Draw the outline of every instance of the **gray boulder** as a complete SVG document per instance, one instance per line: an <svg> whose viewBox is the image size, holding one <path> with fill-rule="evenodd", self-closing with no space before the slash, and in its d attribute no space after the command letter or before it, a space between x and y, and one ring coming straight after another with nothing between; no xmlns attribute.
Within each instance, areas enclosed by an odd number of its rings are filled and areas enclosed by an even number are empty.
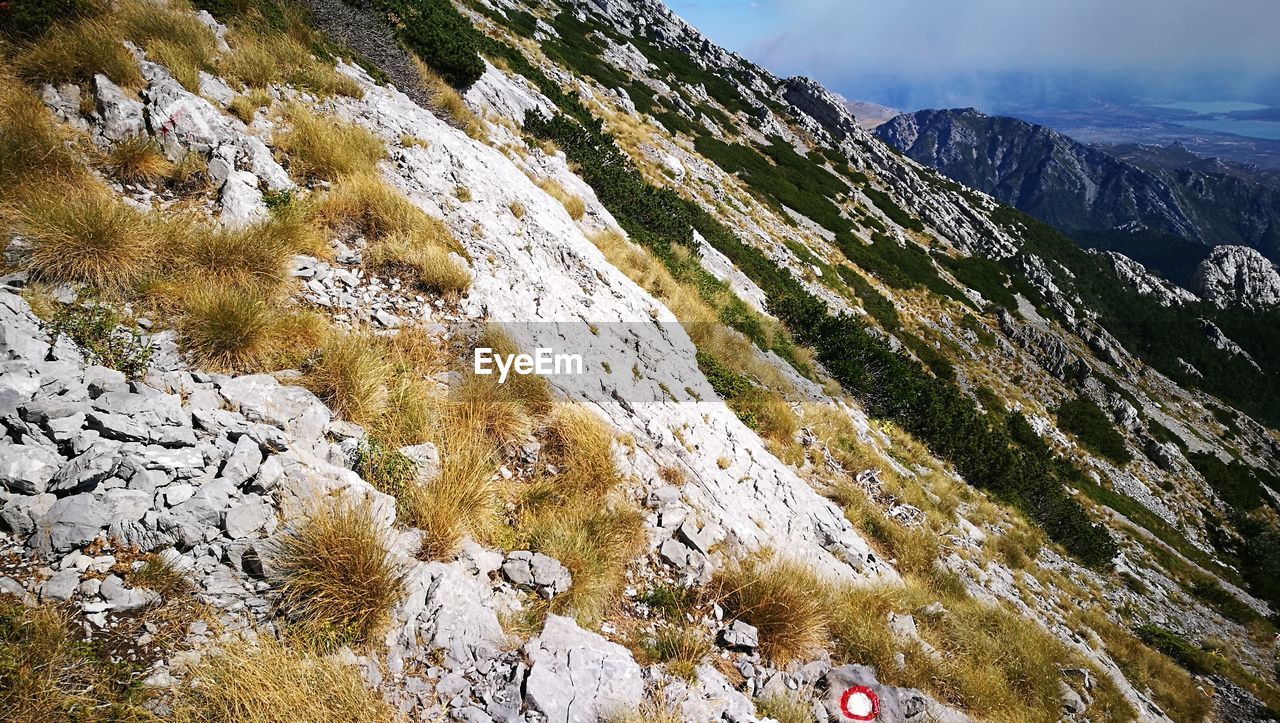
<svg viewBox="0 0 1280 723"><path fill-rule="evenodd" d="M36 545L44 552L65 552L86 544L95 539L110 522L110 509L94 495L86 493L73 495L56 500L36 524Z"/></svg>
<svg viewBox="0 0 1280 723"><path fill-rule="evenodd" d="M62 466L63 460L51 451L43 447L28 445L7 444L0 447L0 484L10 491L23 494L39 494L45 491L49 482Z"/></svg>
<svg viewBox="0 0 1280 723"><path fill-rule="evenodd" d="M606 640L597 634L582 630L571 618L549 615L541 635L526 644L525 649L531 668L526 683L527 702L531 708L540 712L550 720L566 723L593 723L617 711L635 710L640 704L644 694L644 684L640 668L626 648Z"/></svg>
<svg viewBox="0 0 1280 723"><path fill-rule="evenodd" d="M80 572L74 568L68 568L57 572L41 584L39 591L40 599L59 602L66 601L73 596L80 584Z"/></svg>
<svg viewBox="0 0 1280 723"><path fill-rule="evenodd" d="M95 139L103 146L147 133L143 104L127 96L122 89L101 73L94 76L94 88L98 123L95 133Z"/></svg>

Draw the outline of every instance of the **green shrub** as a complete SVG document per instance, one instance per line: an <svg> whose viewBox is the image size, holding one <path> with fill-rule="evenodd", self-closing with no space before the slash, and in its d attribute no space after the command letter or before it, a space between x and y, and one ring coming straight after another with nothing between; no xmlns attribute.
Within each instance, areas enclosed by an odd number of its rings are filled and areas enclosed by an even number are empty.
<svg viewBox="0 0 1280 723"><path fill-rule="evenodd" d="M1189 672L1199 675L1218 673L1218 667L1207 652L1173 632L1152 624L1145 624L1134 628L1134 634L1146 644L1170 657Z"/></svg>
<svg viewBox="0 0 1280 723"><path fill-rule="evenodd" d="M93 15L101 9L93 0L21 0L17 2L7 2L0 5L0 35L17 40L31 40L37 38L55 24Z"/></svg>
<svg viewBox="0 0 1280 723"><path fill-rule="evenodd" d="M358 446L353 468L360 476L381 492L393 496L397 502L397 517L402 520L408 520L412 514L410 507L412 503L411 486L415 484L418 474L417 464L396 449L386 447L376 438L368 437Z"/></svg>
<svg viewBox="0 0 1280 723"><path fill-rule="evenodd" d="M1109 417L1092 401L1082 396L1059 405L1056 411L1057 420L1060 427L1076 436L1085 448L1108 459L1122 466L1132 460L1132 455L1127 448L1124 439L1115 429Z"/></svg>
<svg viewBox="0 0 1280 723"><path fill-rule="evenodd" d="M392 19L397 35L404 44L444 78L451 85L457 88L467 88L483 74L485 66L478 53L483 42L481 34L459 13L450 0L372 0L374 6Z"/></svg>
<svg viewBox="0 0 1280 723"><path fill-rule="evenodd" d="M87 303L78 302L61 306L48 328L54 336L64 335L80 347L92 363L121 371L130 379L138 379L145 375L154 350L150 343L144 342L140 333L135 327L122 326L123 319L111 309L97 302L91 301Z"/></svg>
<svg viewBox="0 0 1280 723"><path fill-rule="evenodd" d="M871 187L867 187L862 190L883 213L895 223L901 227L916 231L923 231L924 227L919 219L911 215L895 203L889 195L877 189Z"/></svg>

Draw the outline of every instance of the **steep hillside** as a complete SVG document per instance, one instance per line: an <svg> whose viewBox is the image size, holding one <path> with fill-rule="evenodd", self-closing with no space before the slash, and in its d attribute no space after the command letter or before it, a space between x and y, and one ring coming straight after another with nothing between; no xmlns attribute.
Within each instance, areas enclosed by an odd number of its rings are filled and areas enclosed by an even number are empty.
<svg viewBox="0 0 1280 723"><path fill-rule="evenodd" d="M1166 234L1207 246L1237 245L1250 247L1280 261L1280 196L1266 175L1211 162L1174 162L1169 153L1158 155L1133 148L1117 149L1126 156L1086 146L1048 128L1009 117L991 117L972 109L928 110L899 116L877 127L877 137L919 162L938 170L947 177L987 193L1090 244L1104 244L1126 253L1151 233ZM1176 247L1163 249L1166 256L1178 251Z"/></svg>
<svg viewBox="0 0 1280 723"><path fill-rule="evenodd" d="M0 205L6 249L0 287L0 672L7 716L15 720L844 721L845 692L859 684L878 694L883 721L1267 720L1280 705L1274 661L1280 387L1276 311L1218 308L1184 296L1124 256L1086 253L1042 224L898 155L861 128L838 98L807 78L780 78L716 46L656 0L471 0L117 2L7 6L0 85ZM582 362L544 373L485 374L477 359L546 351Z"/></svg>

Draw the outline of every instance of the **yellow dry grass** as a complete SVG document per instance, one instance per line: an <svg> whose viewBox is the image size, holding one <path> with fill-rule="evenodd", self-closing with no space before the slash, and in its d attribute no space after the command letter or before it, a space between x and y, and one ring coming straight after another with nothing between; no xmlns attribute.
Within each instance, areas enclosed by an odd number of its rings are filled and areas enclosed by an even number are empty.
<svg viewBox="0 0 1280 723"><path fill-rule="evenodd" d="M424 217L425 221L419 230L412 234L395 233L378 240L370 246L367 258L368 262L388 272L396 274L428 291L444 296L455 297L462 294L471 284L470 272L449 255L449 247L456 244L447 228L441 221Z"/></svg>
<svg viewBox="0 0 1280 723"><path fill-rule="evenodd" d="M817 654L827 643L831 614L829 607L831 589L805 564L763 551L717 573L712 584L717 598L730 616L755 626L759 632L760 652L767 660L779 666Z"/></svg>
<svg viewBox="0 0 1280 723"><path fill-rule="evenodd" d="M189 92L198 93L200 89L199 72L212 67L213 59L217 51L216 39L212 31L203 24L190 12L178 7L167 7L158 3L134 0L116 5L115 15L119 22L123 36L142 46L150 59L167 67L174 76Z"/></svg>
<svg viewBox="0 0 1280 723"><path fill-rule="evenodd" d="M372 645L389 622L391 609L403 595L403 569L387 550L369 505L330 500L317 505L304 520L281 537L272 557L280 592L279 605L308 639L327 645Z"/></svg>
<svg viewBox="0 0 1280 723"><path fill-rule="evenodd" d="M579 196L570 193L559 183L551 179L542 179L537 181L537 185L545 192L560 202L564 207L567 213L576 221L581 219L585 214L586 208L585 201Z"/></svg>
<svg viewBox="0 0 1280 723"><path fill-rule="evenodd" d="M25 185L30 183L73 182L83 181L87 176L86 170L73 145L76 138L55 122L37 94L11 76L5 66L0 63L0 201L11 197Z"/></svg>
<svg viewBox="0 0 1280 723"><path fill-rule="evenodd" d="M357 125L318 115L300 106L293 106L287 113L289 128L275 136L276 147L289 159L291 171L302 177L333 181L342 176L360 173L372 173L386 152L383 142L369 130Z"/></svg>
<svg viewBox="0 0 1280 723"><path fill-rule="evenodd" d="M295 650L262 635L256 646L236 642L225 646L216 654L203 656L199 662L183 671L183 682L175 688L172 706L173 719L181 723L201 723L209 721L234 721L246 723L293 723L298 720L313 723L392 723L400 718L364 680L357 669L331 657Z"/></svg>
<svg viewBox="0 0 1280 723"><path fill-rule="evenodd" d="M471 111L459 93L446 82L429 66L414 55L412 59L419 78L419 86L427 94L430 101L431 110L452 126L461 130L473 139L483 139L485 131L483 121Z"/></svg>
<svg viewBox="0 0 1280 723"><path fill-rule="evenodd" d="M55 185L29 194L4 212L5 220L24 237L29 245L23 263L37 278L50 282L82 282L105 291L120 292L138 282L153 269L156 250L161 240L160 225L156 220L114 198L103 188L92 186L61 186Z"/></svg>
<svg viewBox="0 0 1280 723"><path fill-rule="evenodd" d="M145 136L136 136L116 143L105 152L104 164L109 173L124 182L148 184L169 176L174 169L157 143Z"/></svg>
<svg viewBox="0 0 1280 723"><path fill-rule="evenodd" d="M57 25L34 42L18 49L14 57L14 63L20 77L30 82L57 84L92 81L94 75L100 73L122 87L132 89L142 86L143 80L136 61L120 42L121 30L117 22L109 16L82 19L68 25Z"/></svg>

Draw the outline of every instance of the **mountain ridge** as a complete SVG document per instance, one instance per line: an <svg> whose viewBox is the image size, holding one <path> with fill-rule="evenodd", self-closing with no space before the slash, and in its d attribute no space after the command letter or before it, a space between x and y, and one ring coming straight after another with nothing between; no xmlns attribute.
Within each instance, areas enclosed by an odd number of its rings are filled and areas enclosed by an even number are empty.
<svg viewBox="0 0 1280 723"><path fill-rule="evenodd" d="M1133 224L1209 246L1242 245L1253 247L1275 260L1280 250L1276 215L1277 199L1275 188L1208 165L1184 163L1172 169L1150 161L1139 166L1100 149L1082 144L1048 128L1009 117L989 116L972 109L916 112L902 115L876 128L877 136L914 159L968 185L980 189L1063 230L1068 235L1119 231Z"/></svg>

